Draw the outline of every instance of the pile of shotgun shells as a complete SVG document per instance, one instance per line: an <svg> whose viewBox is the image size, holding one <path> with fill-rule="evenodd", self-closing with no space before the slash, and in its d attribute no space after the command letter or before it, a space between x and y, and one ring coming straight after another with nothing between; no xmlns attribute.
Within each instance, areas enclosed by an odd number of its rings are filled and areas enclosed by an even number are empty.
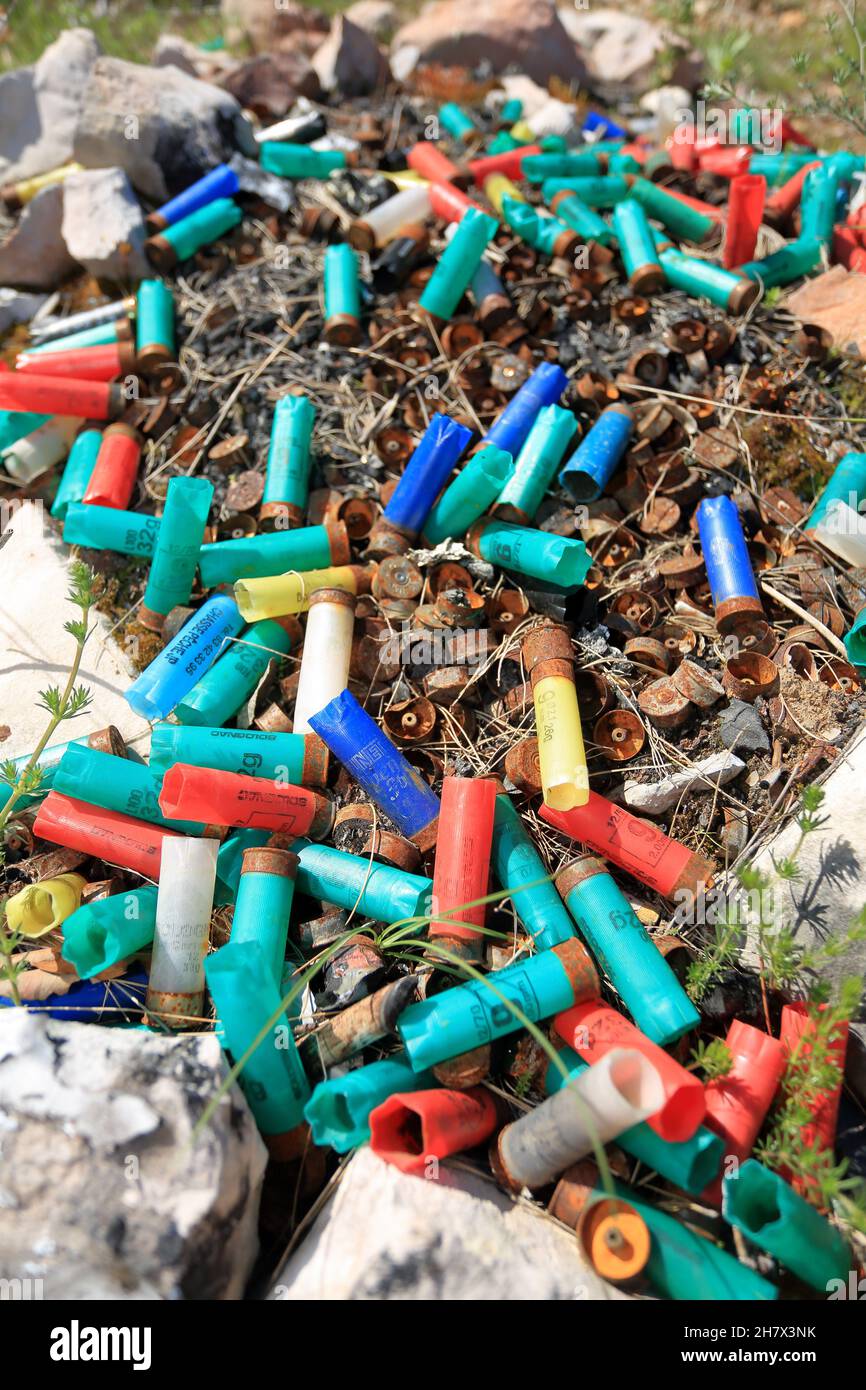
<svg viewBox="0 0 866 1390"><path fill-rule="evenodd" d="M835 389L846 365L819 329L794 319L777 295L836 257L856 272L860 156L818 153L788 126L784 151L658 139L591 112L565 135L543 132L497 94L482 107L406 97L396 114L363 103L298 115L259 135L262 166L281 196L252 193L229 164L149 213L151 275L123 299L80 290L68 316L36 319L12 371L0 374L2 458L17 495L46 500L63 541L99 576L100 604L139 672L125 698L148 739L111 726L45 751L40 785L21 796L7 833L7 919L58 989L23 1006L103 1027L141 1021L158 1033L216 1029L277 1170L306 1173L309 1201L358 1145L428 1180L455 1155L574 1229L584 1256L601 1278L632 1292L677 1300L820 1296L854 1259L837 1216L751 1154L780 1100L785 1067L815 1026L807 1007L726 966L703 997L691 998L689 972L707 942L705 903L762 830L796 808L802 788L833 764L864 715L866 568L858 568L857 506L866 496L866 447ZM847 1039L838 1035L839 1079L814 1103L811 1141L833 1150ZM716 1038L728 1043L730 1070L703 1080L693 1052Z"/></svg>

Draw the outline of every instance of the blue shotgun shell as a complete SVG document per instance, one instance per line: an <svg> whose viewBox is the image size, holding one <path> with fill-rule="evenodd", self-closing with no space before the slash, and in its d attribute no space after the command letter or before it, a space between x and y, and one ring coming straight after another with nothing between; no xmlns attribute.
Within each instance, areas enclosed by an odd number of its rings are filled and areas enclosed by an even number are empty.
<svg viewBox="0 0 866 1390"><path fill-rule="evenodd" d="M713 599L717 626L724 632L735 626L742 614L764 614L756 583L739 514L733 501L727 495L703 499L697 510L697 520L704 561Z"/></svg>
<svg viewBox="0 0 866 1390"><path fill-rule="evenodd" d="M604 410L562 469L559 475L559 483L577 503L594 501L602 494L625 453L634 425L633 411L626 405L617 403Z"/></svg>
<svg viewBox="0 0 866 1390"><path fill-rule="evenodd" d="M366 792L369 797L398 827L402 834L424 849L431 847L435 840L440 806L439 799L417 771L410 764L348 690L344 691L308 720L310 725Z"/></svg>

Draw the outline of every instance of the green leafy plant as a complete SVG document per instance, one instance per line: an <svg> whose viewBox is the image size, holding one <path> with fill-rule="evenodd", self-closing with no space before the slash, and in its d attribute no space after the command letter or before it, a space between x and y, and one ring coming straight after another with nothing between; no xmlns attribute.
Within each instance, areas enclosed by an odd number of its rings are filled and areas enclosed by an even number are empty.
<svg viewBox="0 0 866 1390"><path fill-rule="evenodd" d="M819 813L824 799L823 789L810 785L802 790L797 822L800 834L790 853L774 863L775 874L764 872L748 862L736 870L737 881L757 910L747 922L755 937L758 959L758 969L764 1001L767 1028L770 1032L767 998L769 992L799 990L816 1003L826 1000L827 986L815 975L821 965L845 954L854 943L866 939L866 907L853 921L844 935L834 935L814 947L797 942L795 928L788 920L780 920L776 908L779 886L797 881L801 876L799 857L807 837L824 826L829 818ZM721 921L715 924L712 937L699 958L690 965L687 977L687 990L694 1001L699 1003L711 988L738 960L743 932L747 923L735 898Z"/></svg>
<svg viewBox="0 0 866 1390"><path fill-rule="evenodd" d="M691 1054L686 1070L702 1070L707 1081L717 1079L729 1073L732 1065L732 1054L723 1040L713 1039L706 1043L699 1041Z"/></svg>
<svg viewBox="0 0 866 1390"><path fill-rule="evenodd" d="M8 761L0 765L0 778L11 790L0 810L0 868L3 862L6 827L19 801L37 791L43 778L39 760L57 728L63 722L77 716L89 707L92 697L88 688L77 683L85 646L89 636L89 617L96 600L95 588L96 576L86 565L77 560L70 567L70 585L67 595L67 601L80 610L80 617L67 621L63 626L75 642L75 652L64 687L52 686L40 692L39 705L49 716L46 727L30 757L20 771L15 763ZM4 898L0 904L0 978L8 981L13 1002L20 1005L21 999L17 981L25 965L14 959L24 939L7 926Z"/></svg>
<svg viewBox="0 0 866 1390"><path fill-rule="evenodd" d="M796 52L791 62L801 90L799 105L804 116L830 117L847 125L860 134L866 134L866 18L859 9L859 0L836 0L836 11L831 11L823 18L826 40L831 62L831 80L837 95L831 96L815 83L812 72L814 56L804 51Z"/></svg>

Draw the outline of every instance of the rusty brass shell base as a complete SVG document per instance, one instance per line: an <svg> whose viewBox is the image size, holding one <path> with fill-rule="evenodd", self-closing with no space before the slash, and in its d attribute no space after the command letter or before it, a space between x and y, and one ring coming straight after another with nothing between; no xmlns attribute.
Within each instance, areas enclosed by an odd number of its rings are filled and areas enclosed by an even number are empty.
<svg viewBox="0 0 866 1390"><path fill-rule="evenodd" d="M404 555L412 548L415 538L412 534L380 517L371 528L368 544L367 553L371 558L383 558Z"/></svg>
<svg viewBox="0 0 866 1390"><path fill-rule="evenodd" d="M263 502L258 513L259 528L260 532L270 532L297 529L303 526L304 522L302 509L293 504L277 501Z"/></svg>
<svg viewBox="0 0 866 1390"><path fill-rule="evenodd" d="M478 1047L438 1065L433 1068L433 1073L439 1083L446 1088L458 1090L465 1090L482 1083L489 1073L491 1060L491 1049L489 1044L483 1044Z"/></svg>
<svg viewBox="0 0 866 1390"><path fill-rule="evenodd" d="M718 631L724 635L732 632L743 619L743 615L752 614L764 619L764 610L760 599L750 596L730 598L724 601L715 608L715 620Z"/></svg>
<svg viewBox="0 0 866 1390"><path fill-rule="evenodd" d="M325 341L331 345L345 347L356 346L361 340L361 328L359 320L352 315L340 314L334 316L325 323L324 334Z"/></svg>
<svg viewBox="0 0 866 1390"><path fill-rule="evenodd" d="M177 255L173 246L159 233L145 240L144 247L145 253L150 263L161 273L166 273L173 269L177 262Z"/></svg>
<svg viewBox="0 0 866 1390"><path fill-rule="evenodd" d="M661 266L657 263L648 263L635 269L629 277L629 285L636 294L647 295L659 291L665 283L664 273Z"/></svg>
<svg viewBox="0 0 866 1390"><path fill-rule="evenodd" d="M145 344L137 353L137 361L139 369L146 375L153 373L158 373L162 366L172 361L172 353L168 345L158 343Z"/></svg>
<svg viewBox="0 0 866 1390"><path fill-rule="evenodd" d="M204 992L185 993L148 990L146 998L144 1021L149 1023L151 1014L157 1019L158 1025L180 1030L195 1028L202 1018L204 1003Z"/></svg>
<svg viewBox="0 0 866 1390"><path fill-rule="evenodd" d="M127 757L127 751L123 736L115 726L110 725L103 729L95 732L88 736L87 742L89 747L95 751L106 752L118 757Z"/></svg>
<svg viewBox="0 0 866 1390"><path fill-rule="evenodd" d="M142 604L138 611L137 620L143 626L154 632L159 633L163 631L166 615L155 612Z"/></svg>
<svg viewBox="0 0 866 1390"><path fill-rule="evenodd" d="M413 835L408 837L415 846L424 854L435 846L438 834L439 819L438 814L429 824Z"/></svg>

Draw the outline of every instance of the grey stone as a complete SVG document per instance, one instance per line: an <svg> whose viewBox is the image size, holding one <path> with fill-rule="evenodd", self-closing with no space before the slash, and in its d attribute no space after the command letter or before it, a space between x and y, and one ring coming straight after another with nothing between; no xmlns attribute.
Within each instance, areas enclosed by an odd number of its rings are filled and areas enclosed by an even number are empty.
<svg viewBox="0 0 866 1390"><path fill-rule="evenodd" d="M291 0L221 0L224 32L229 45L233 47L248 45L255 52L268 52L277 49L288 49L298 44L303 44L308 35L325 35L329 28L329 18L311 6Z"/></svg>
<svg viewBox="0 0 866 1390"><path fill-rule="evenodd" d="M147 235L142 211L125 171L118 168L83 171L69 176L65 183L62 234L71 256L97 279L134 283L150 274L143 246Z"/></svg>
<svg viewBox="0 0 866 1390"><path fill-rule="evenodd" d="M358 0L346 10L346 18L379 40L386 40L396 27L397 13L395 5L388 0Z"/></svg>
<svg viewBox="0 0 866 1390"><path fill-rule="evenodd" d="M304 52L279 52L257 55L237 65L220 80L222 85L239 103L244 110L249 110L264 120L269 121L285 115L300 96L319 101L323 94L318 76Z"/></svg>
<svg viewBox="0 0 866 1390"><path fill-rule="evenodd" d="M8 183L42 174L69 162L73 156L73 135L92 68L101 50L95 37L88 29L65 29L55 42L47 47L35 66L19 69L0 76L0 111L3 115L0 130L0 182Z"/></svg>
<svg viewBox="0 0 866 1390"><path fill-rule="evenodd" d="M580 1257L575 1236L527 1202L508 1197L482 1175L441 1163L437 1179L408 1176L381 1160L366 1147L358 1150L348 1163L334 1192L305 1238L275 1277L270 1300L444 1301L585 1300L620 1299L624 1296L599 1279Z"/></svg>
<svg viewBox="0 0 866 1390"><path fill-rule="evenodd" d="M629 809L651 815L660 815L676 804L683 796L704 791L713 791L733 780L743 771L746 765L740 758L731 752L710 755L691 767L680 770L655 783L649 783L627 780L623 789L623 799Z"/></svg>
<svg viewBox="0 0 866 1390"><path fill-rule="evenodd" d="M173 66L193 77L199 77L204 66L202 50L189 40L179 35L169 34L161 34L158 39L151 54L151 65L155 67Z"/></svg>
<svg viewBox="0 0 866 1390"><path fill-rule="evenodd" d="M241 1298L257 1252L256 1224L266 1153L242 1094L235 1087L222 1099L199 1139L191 1140L194 1124L222 1081L225 1069L215 1034L168 1037L146 1032L59 1021L20 1009L6 1009L0 1019L0 1277L40 1279L44 1299L234 1299Z"/></svg>
<svg viewBox="0 0 866 1390"><path fill-rule="evenodd" d="M43 294L22 293L12 289L0 289L0 335L12 326L29 321L46 302L48 297Z"/></svg>
<svg viewBox="0 0 866 1390"><path fill-rule="evenodd" d="M663 54L676 54L672 81L694 91L699 82L702 67L700 56L681 38L665 26L636 14L628 14L613 8L578 8L563 6L558 11L563 26L586 60L592 82L598 87L642 91L656 84L657 62Z"/></svg>
<svg viewBox="0 0 866 1390"><path fill-rule="evenodd" d="M228 158L237 149L253 158L257 152L252 129L234 98L220 88L199 80L171 66L157 69L103 56L94 65L74 140L74 157L87 167L122 167L136 190L160 204Z"/></svg>
<svg viewBox="0 0 866 1390"><path fill-rule="evenodd" d="M807 834L797 855L798 877L792 881L778 881L773 865L792 854L800 839L801 831L793 818L767 841L751 862L773 880L773 910L775 923L791 927L800 946L817 946L834 937L843 937L866 903L866 731L862 731L845 751L840 753L823 784L825 795L820 814L827 819L820 828ZM866 1103L866 1012L863 1002L851 1028L845 1077L861 1103ZM866 942L860 941L834 959L820 963L820 977L834 990L843 978L866 975ZM744 964L757 965L756 942L750 936L743 955Z"/></svg>
<svg viewBox="0 0 866 1390"><path fill-rule="evenodd" d="M413 50L419 65L436 63L472 68L484 64L496 74L512 67L544 85L554 76L565 82L582 83L586 77L586 66L565 29L552 0L438 0L400 28L394 38L391 52L394 71L405 75L406 63L400 59L401 50Z"/></svg>
<svg viewBox="0 0 866 1390"><path fill-rule="evenodd" d="M69 253L61 231L63 212L63 185L55 184L44 189L26 204L16 227L0 248L0 285L40 290L52 289L76 269L76 263Z"/></svg>
<svg viewBox="0 0 866 1390"><path fill-rule="evenodd" d="M388 61L373 37L345 16L337 16L334 21L330 33L314 54L311 63L324 91L329 92L338 91L346 97L366 95L384 87L390 76Z"/></svg>
<svg viewBox="0 0 866 1390"><path fill-rule="evenodd" d="M765 753L770 751L770 740L755 706L737 699L731 699L728 706L720 712L719 735L725 747L740 753Z"/></svg>
<svg viewBox="0 0 866 1390"><path fill-rule="evenodd" d="M27 499L14 510L0 554L0 706L10 733L3 743L3 758L15 758L34 749L45 728L46 714L40 706L39 693L46 685L61 684L66 678L74 645L63 625L78 613L68 602L70 550L60 542L55 530L47 525L41 504ZM79 679L91 691L92 701L84 711L64 722L62 739L78 739L114 723L136 750L146 756L149 723L132 712L123 695L136 674L129 660L111 634L111 621L100 613L91 615L91 633L84 648Z"/></svg>

